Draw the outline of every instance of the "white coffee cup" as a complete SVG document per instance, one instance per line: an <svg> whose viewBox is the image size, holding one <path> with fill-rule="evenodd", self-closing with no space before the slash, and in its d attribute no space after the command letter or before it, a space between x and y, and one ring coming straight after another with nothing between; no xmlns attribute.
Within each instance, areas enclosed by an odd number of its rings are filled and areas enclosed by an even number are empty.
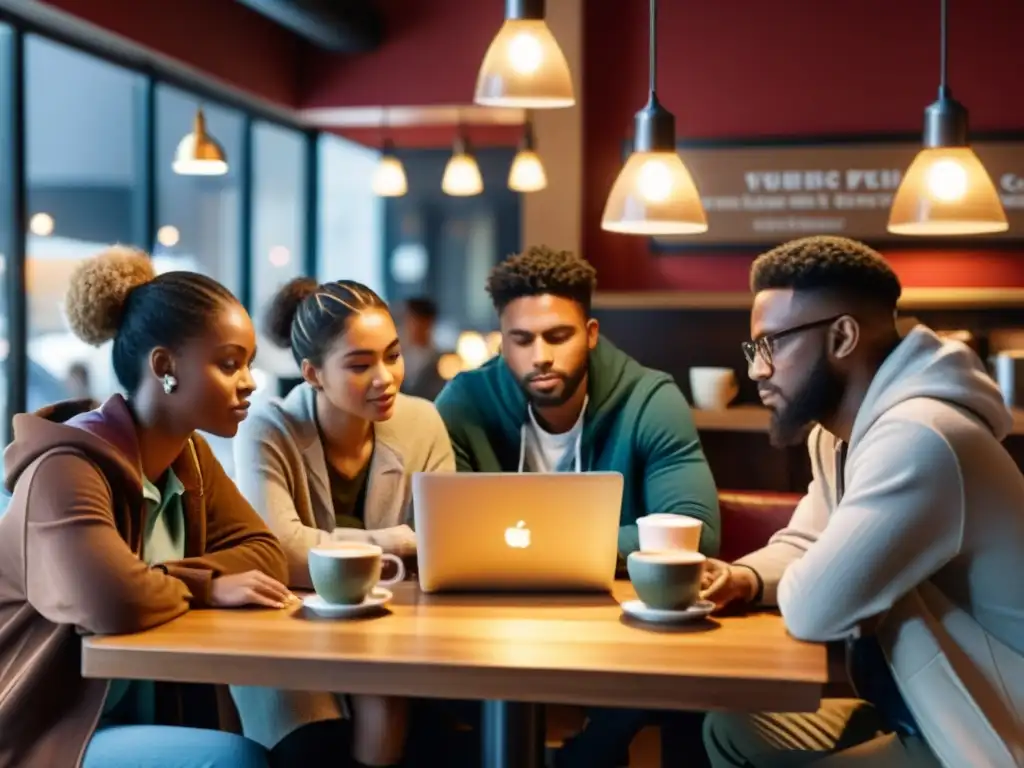
<svg viewBox="0 0 1024 768"><path fill-rule="evenodd" d="M726 408L737 395L739 390L735 372L732 368L712 367L692 367L689 372L690 386L694 404L698 408L704 410L716 410Z"/></svg>
<svg viewBox="0 0 1024 768"><path fill-rule="evenodd" d="M657 513L641 517L637 521L639 536L640 550L646 552L679 550L698 551L702 526L702 521L684 515L663 513Z"/></svg>

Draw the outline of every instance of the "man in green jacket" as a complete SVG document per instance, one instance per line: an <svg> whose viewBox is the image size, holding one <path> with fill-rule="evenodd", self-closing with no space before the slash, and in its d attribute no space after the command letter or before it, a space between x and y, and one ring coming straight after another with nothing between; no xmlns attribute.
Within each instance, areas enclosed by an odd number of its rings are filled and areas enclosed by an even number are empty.
<svg viewBox="0 0 1024 768"><path fill-rule="evenodd" d="M475 370L459 373L435 401L452 440L459 472L555 472L618 471L624 476L618 547L622 558L639 548L637 519L651 513L683 514L702 521L700 551L711 557L719 551L720 521L716 487L697 434L688 403L669 375L643 367L600 335L598 321L589 314L596 281L593 266L569 252L534 247L495 266L486 285L499 316L502 335L501 355ZM576 742L567 746L556 765L620 766L622 749L645 720L643 714L604 710L591 713L591 724Z"/></svg>

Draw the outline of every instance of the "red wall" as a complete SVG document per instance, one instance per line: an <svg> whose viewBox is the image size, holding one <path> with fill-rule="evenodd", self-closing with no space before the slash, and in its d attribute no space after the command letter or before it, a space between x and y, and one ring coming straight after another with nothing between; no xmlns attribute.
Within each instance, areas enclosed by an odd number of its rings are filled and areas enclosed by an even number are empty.
<svg viewBox="0 0 1024 768"><path fill-rule="evenodd" d="M299 38L234 0L160 0L153 2L138 0L45 0L47 4L116 33L158 52L193 66L246 91L286 106L297 106L300 102L300 85L303 43Z"/></svg>
<svg viewBox="0 0 1024 768"><path fill-rule="evenodd" d="M756 3L734 0L699 3L666 0L659 5L659 97L677 117L677 134L691 138L803 135L857 132L920 131L924 107L935 98L938 73L938 4L933 0L831 0L788 0L784 3ZM584 252L599 269L599 284L606 290L672 289L745 290L750 255L716 254L651 257L644 239L604 232L599 227L604 201L621 164L622 142L631 131L632 114L644 104L647 74L646 3L588 3L585 21L585 125ZM969 108L973 129L1024 129L1024 101L1019 83L1024 64L1020 33L1024 26L1024 4L1017 0L989 0L981 6L966 2L950 3L950 82L956 96ZM887 253L906 284L916 286L1024 286L1024 252L966 252L958 253Z"/></svg>
<svg viewBox="0 0 1024 768"><path fill-rule="evenodd" d="M471 104L477 71L493 35L502 24L504 0L376 0L386 19L385 44L379 50L354 57L310 51L306 61L303 99L305 107L392 105Z"/></svg>

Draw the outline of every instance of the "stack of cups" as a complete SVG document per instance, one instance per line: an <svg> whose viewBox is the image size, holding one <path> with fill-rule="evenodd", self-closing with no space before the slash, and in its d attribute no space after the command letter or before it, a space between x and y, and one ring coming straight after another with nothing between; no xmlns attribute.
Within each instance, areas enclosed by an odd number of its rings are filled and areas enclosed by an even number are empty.
<svg viewBox="0 0 1024 768"><path fill-rule="evenodd" d="M627 559L628 574L639 599L649 608L670 611L685 611L700 599L701 580L706 560L705 556L698 552L702 524L700 520L677 514L652 514L639 518L638 523L640 550L629 555Z"/></svg>

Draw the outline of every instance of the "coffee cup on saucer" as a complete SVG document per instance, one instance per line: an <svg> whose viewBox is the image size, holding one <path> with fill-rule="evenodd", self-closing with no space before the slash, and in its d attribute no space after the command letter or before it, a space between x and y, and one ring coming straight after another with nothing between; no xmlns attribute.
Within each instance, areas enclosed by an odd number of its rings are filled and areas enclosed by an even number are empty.
<svg viewBox="0 0 1024 768"><path fill-rule="evenodd" d="M645 552L652 551L680 550L697 551L699 547L702 525L701 521L685 515L665 513L656 513L640 517L637 521L640 549Z"/></svg>
<svg viewBox="0 0 1024 768"><path fill-rule="evenodd" d="M407 572L400 557L384 552L380 546L359 542L339 542L335 544L311 548L308 554L308 564L313 587L318 597L326 603L338 606L355 606L361 604L377 592L390 592L380 589L402 581ZM380 580L384 560L392 560L397 570L395 576L387 580Z"/></svg>
<svg viewBox="0 0 1024 768"><path fill-rule="evenodd" d="M704 555L693 551L678 549L661 551L639 551L630 553L627 559L627 571L638 598L648 608L661 611L685 611L700 600L701 581L706 559Z"/></svg>

